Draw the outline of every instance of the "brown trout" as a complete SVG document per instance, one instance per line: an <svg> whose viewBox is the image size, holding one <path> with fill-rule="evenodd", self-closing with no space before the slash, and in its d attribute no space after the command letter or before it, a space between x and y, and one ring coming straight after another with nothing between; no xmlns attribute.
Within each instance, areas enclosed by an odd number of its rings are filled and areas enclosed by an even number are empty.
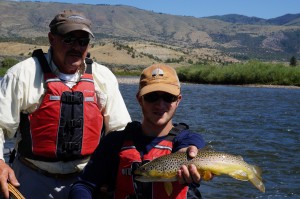
<svg viewBox="0 0 300 199"><path fill-rule="evenodd" d="M145 164L140 167L134 172L137 176L136 175L136 180L142 182L171 182L177 180L177 172L181 165L187 165L194 164L204 180L205 180L205 172L209 171L215 175L219 175L224 174L228 175L238 180L245 181L249 181L258 189L262 192L265 192L265 187L262 181L261 173L261 169L259 167L252 165L246 163L241 156L237 156L230 154L221 152L217 152L210 149L203 149L198 151L198 153L196 157L192 159L188 157L186 153L178 152L163 156L155 159ZM166 191L168 194L172 193L172 187L171 183L167 183L165 186Z"/></svg>

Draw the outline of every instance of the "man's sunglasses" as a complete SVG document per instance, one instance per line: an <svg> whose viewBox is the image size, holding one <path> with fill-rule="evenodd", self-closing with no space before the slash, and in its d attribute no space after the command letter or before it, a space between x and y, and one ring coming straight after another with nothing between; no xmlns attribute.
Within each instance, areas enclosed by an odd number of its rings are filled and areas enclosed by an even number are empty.
<svg viewBox="0 0 300 199"><path fill-rule="evenodd" d="M143 97L146 102L153 103L159 100L160 99L164 99L162 100L168 103L171 103L177 101L178 98L179 97L168 93L159 94L158 92L153 92L143 95Z"/></svg>
<svg viewBox="0 0 300 199"><path fill-rule="evenodd" d="M63 39L62 38L62 42L67 45L75 45L73 44L77 41L80 46L83 47L88 45L90 41L90 38L81 38L71 37L67 37Z"/></svg>

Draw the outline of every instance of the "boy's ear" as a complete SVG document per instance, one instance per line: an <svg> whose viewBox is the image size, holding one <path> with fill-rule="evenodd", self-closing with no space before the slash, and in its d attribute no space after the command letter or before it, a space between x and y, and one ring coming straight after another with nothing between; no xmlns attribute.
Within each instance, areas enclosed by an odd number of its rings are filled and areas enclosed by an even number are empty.
<svg viewBox="0 0 300 199"><path fill-rule="evenodd" d="M139 91L136 95L136 99L141 106L142 100L142 96L139 96Z"/></svg>

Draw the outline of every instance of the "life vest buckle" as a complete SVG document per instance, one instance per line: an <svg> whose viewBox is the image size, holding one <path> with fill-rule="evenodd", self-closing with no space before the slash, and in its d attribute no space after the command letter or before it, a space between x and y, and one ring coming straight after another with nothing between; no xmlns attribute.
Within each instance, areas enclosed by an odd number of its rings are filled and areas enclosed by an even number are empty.
<svg viewBox="0 0 300 199"><path fill-rule="evenodd" d="M123 169L122 169L121 173L122 171L122 175L132 175L132 168L125 168Z"/></svg>
<svg viewBox="0 0 300 199"><path fill-rule="evenodd" d="M64 143L63 143L62 147L63 151L69 151L67 152L74 151L78 151L79 149L79 144L74 142L66 142Z"/></svg>
<svg viewBox="0 0 300 199"><path fill-rule="evenodd" d="M64 103L79 104L83 103L83 94L80 92L73 92L75 93L69 92L65 92L62 94L61 101Z"/></svg>
<svg viewBox="0 0 300 199"><path fill-rule="evenodd" d="M80 119L75 120L77 119L72 119L74 120L69 120L68 123L68 127L71 128L78 128L82 127L82 120Z"/></svg>

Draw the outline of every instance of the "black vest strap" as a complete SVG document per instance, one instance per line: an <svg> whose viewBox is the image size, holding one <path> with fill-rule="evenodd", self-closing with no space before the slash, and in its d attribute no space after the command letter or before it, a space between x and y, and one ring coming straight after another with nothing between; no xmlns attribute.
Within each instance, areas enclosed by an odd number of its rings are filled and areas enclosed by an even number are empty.
<svg viewBox="0 0 300 199"><path fill-rule="evenodd" d="M87 66L86 71L85 72L89 74L92 74L92 66L93 60L91 58L87 57L85 60L85 62Z"/></svg>
<svg viewBox="0 0 300 199"><path fill-rule="evenodd" d="M166 140L170 141L174 141L173 140L180 132L184 130L189 129L189 126L187 124L183 123L178 123L180 124L174 124L174 126L171 130L166 138Z"/></svg>
<svg viewBox="0 0 300 199"><path fill-rule="evenodd" d="M51 73L51 70L47 61L42 50L43 49L36 49L38 50L34 50L32 54L32 57L36 57L38 60L44 73Z"/></svg>

